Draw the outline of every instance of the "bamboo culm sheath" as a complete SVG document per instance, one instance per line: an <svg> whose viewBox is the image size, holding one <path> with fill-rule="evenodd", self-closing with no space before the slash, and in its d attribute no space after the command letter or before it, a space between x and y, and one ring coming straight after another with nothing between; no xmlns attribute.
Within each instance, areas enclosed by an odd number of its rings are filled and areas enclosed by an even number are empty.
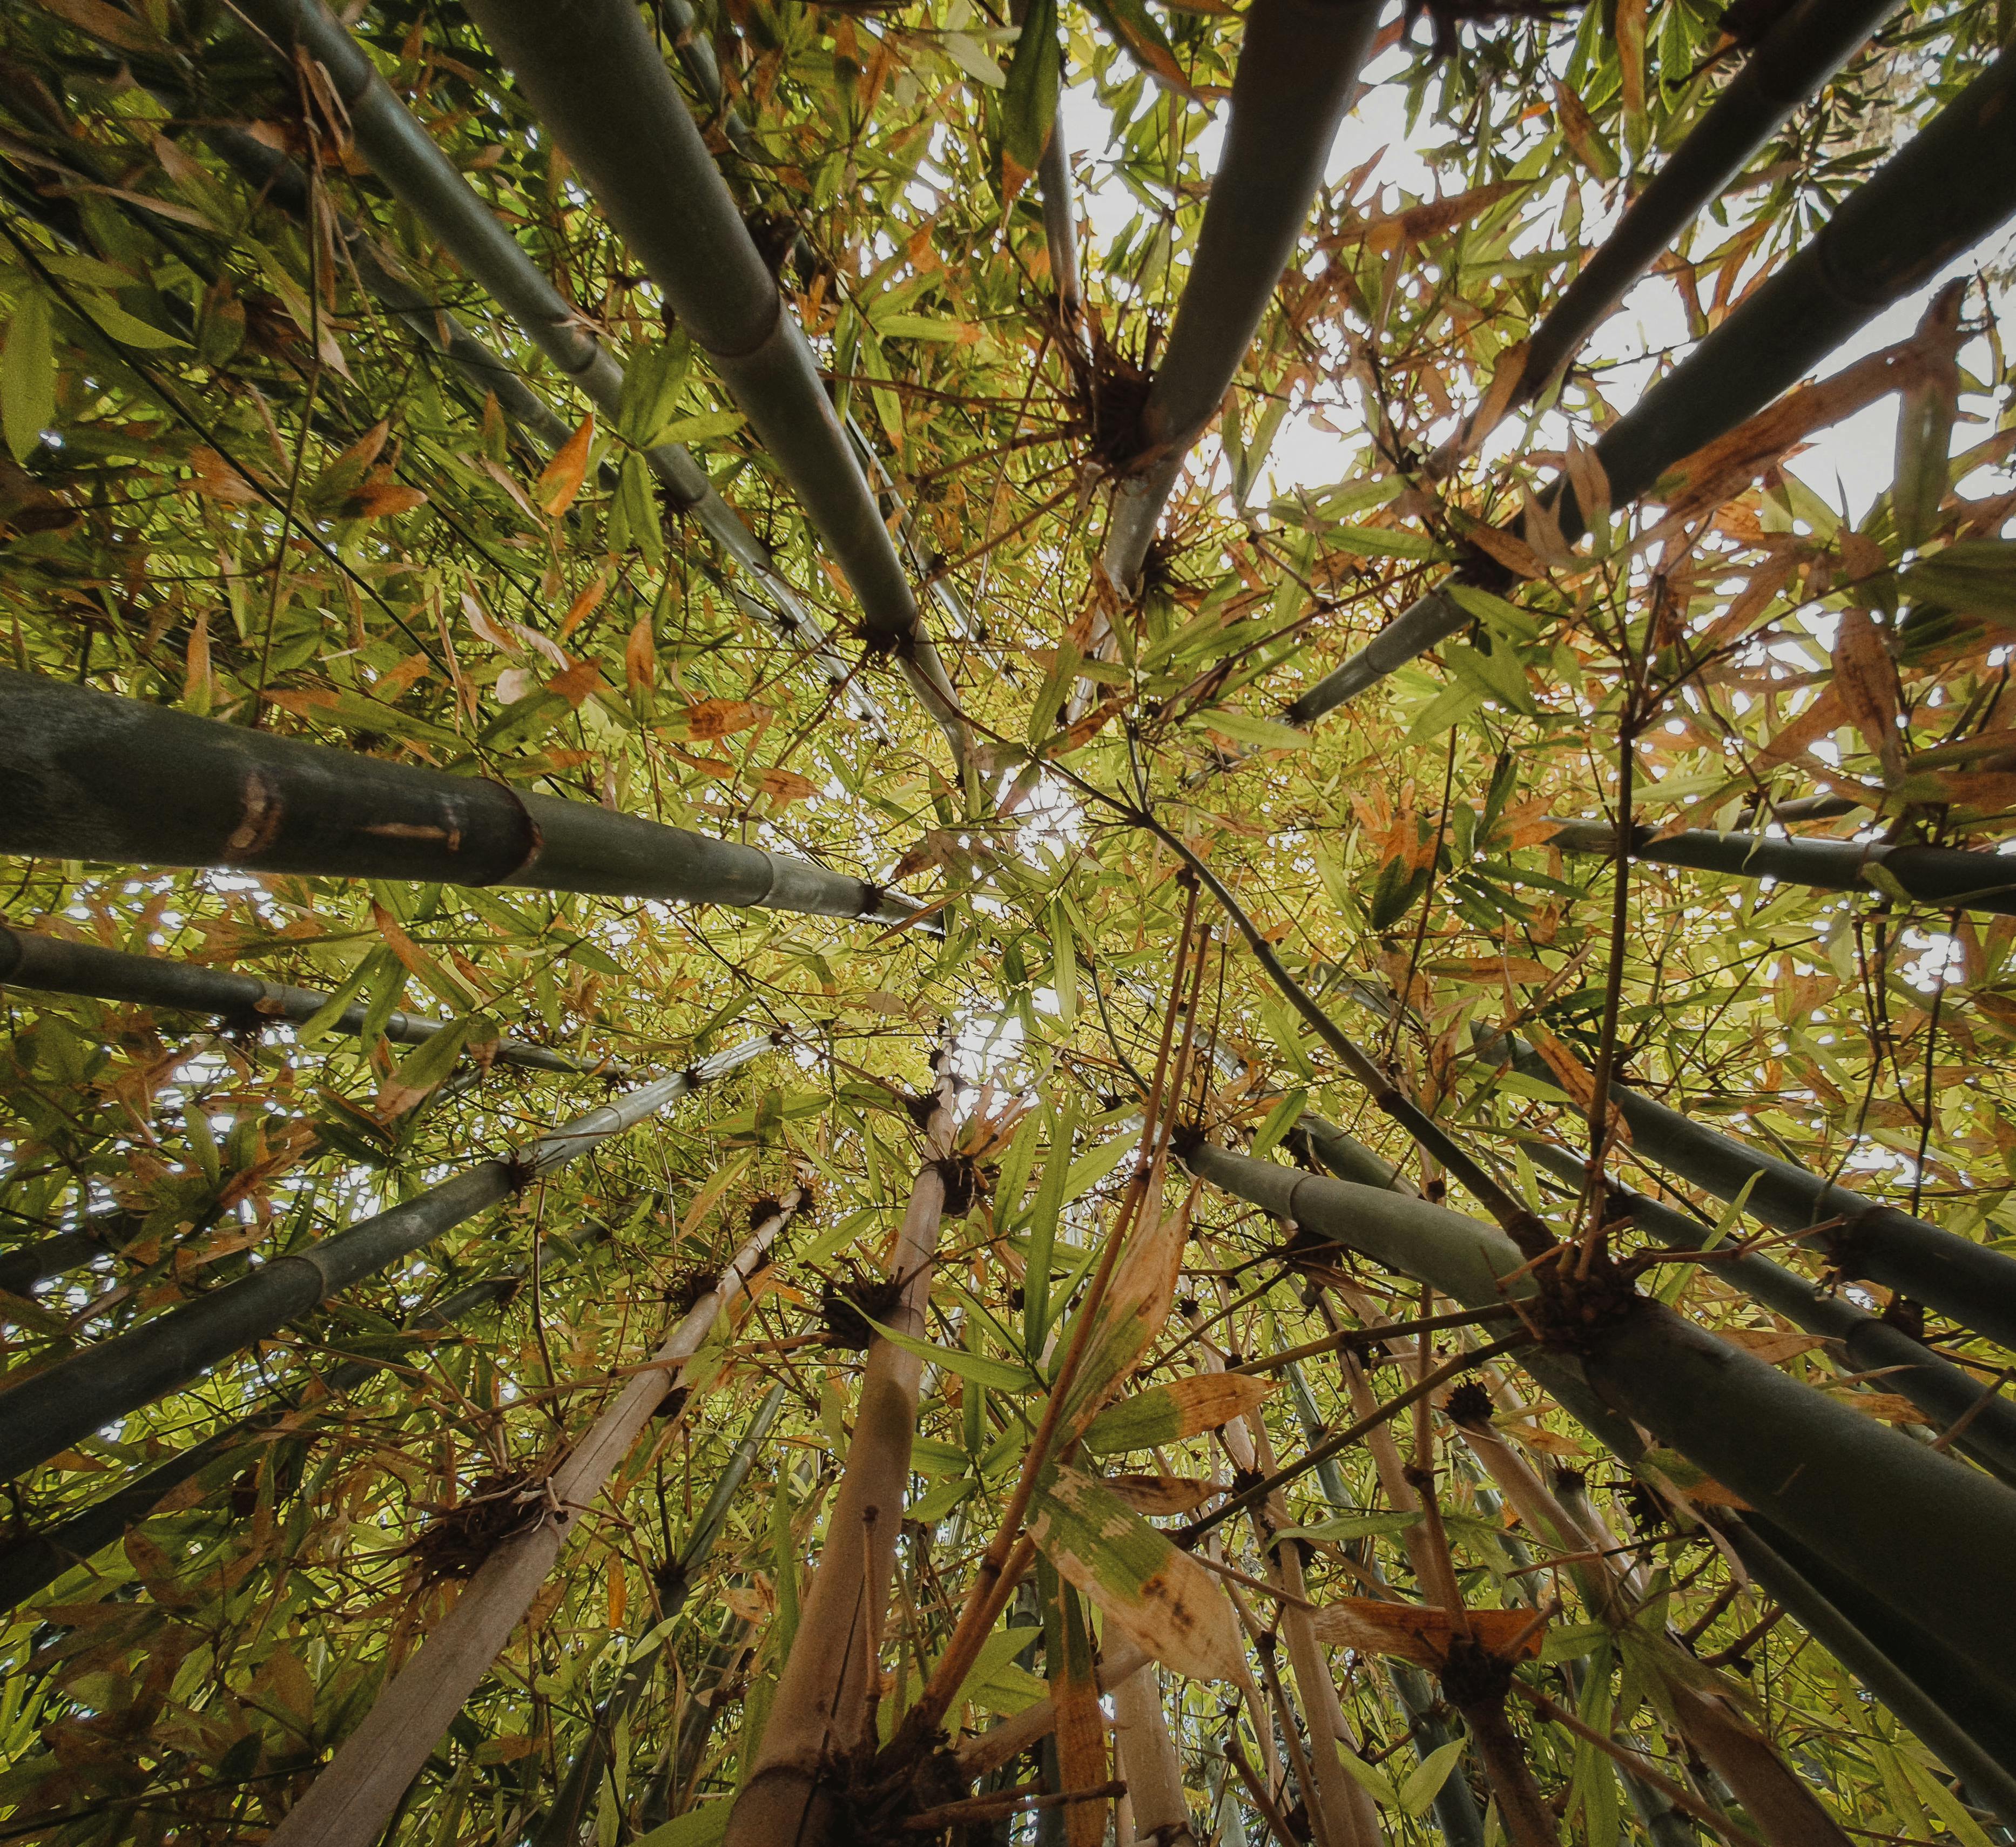
<svg viewBox="0 0 2016 1847"><path fill-rule="evenodd" d="M721 1274L542 1484L545 1500L529 1526L499 1543L417 1654L382 1690L362 1722L271 1837L272 1847L369 1847L380 1838L408 1788L513 1632L586 1513L625 1460L652 1417L723 1312L740 1296L804 1198L795 1188L769 1209Z"/></svg>
<svg viewBox="0 0 2016 1847"><path fill-rule="evenodd" d="M83 1437L197 1378L220 1361L311 1312L331 1295L421 1248L445 1232L686 1094L772 1048L776 1041L766 1035L625 1095L501 1158L488 1160L404 1204L272 1261L232 1284L172 1309L129 1332L80 1349L0 1392L0 1478L39 1465Z"/></svg>
<svg viewBox="0 0 2016 1847"><path fill-rule="evenodd" d="M1981 1594L1981 1586L2003 1582L2016 1548L2016 1491L1800 1383L1647 1298L1621 1302L1579 1333L1572 1356L1556 1356L1556 1364L1580 1372L1582 1390L1647 1430L1903 1615L1924 1625L1996 1685L2016 1683L2016 1604ZM1189 1159L1193 1172L1236 1196L1478 1308L1504 1298L1503 1280L1522 1267L1517 1250L1500 1232L1426 1203L1204 1147ZM1553 1392L1556 1383L1521 1358Z"/></svg>
<svg viewBox="0 0 2016 1847"><path fill-rule="evenodd" d="M527 887L902 921L909 910L865 881L779 855L489 781L357 754L27 675L0 671L0 778L9 796L0 814L0 851L119 864L231 866L257 872Z"/></svg>
<svg viewBox="0 0 2016 1847"><path fill-rule="evenodd" d="M2005 52L1842 203L1812 242L1753 292L1604 434L1595 446L1614 507L1643 495L1666 470L1769 404L1877 315L1991 233L2016 211L2016 56ZM1398 668L1460 632L1470 620L1444 583L1409 607L1363 649L1285 709L1289 722L1305 726L1364 691ZM1556 499L1555 517L1571 543L1586 529L1583 513L1566 492Z"/></svg>
<svg viewBox="0 0 2016 1847"><path fill-rule="evenodd" d="M320 1012L330 998L326 995L241 974L114 950L0 926L0 985L144 1006L215 1015L238 1028L304 1022ZM579 1075L590 1068L563 1052L505 1040L497 1046L497 1062L549 1072ZM443 1023L394 1011L382 1027L382 1036L398 1044L421 1043L443 1030ZM332 1030L352 1035L360 1030L369 1009L362 1002L346 1007L332 1023Z"/></svg>

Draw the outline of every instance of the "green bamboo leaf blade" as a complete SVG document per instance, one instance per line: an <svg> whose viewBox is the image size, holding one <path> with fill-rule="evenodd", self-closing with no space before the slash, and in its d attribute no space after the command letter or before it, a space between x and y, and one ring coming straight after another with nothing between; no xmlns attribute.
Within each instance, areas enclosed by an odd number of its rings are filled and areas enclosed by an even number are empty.
<svg viewBox="0 0 2016 1847"><path fill-rule="evenodd" d="M866 1315L863 1318L880 1338L918 1358L972 1382L1006 1392L1023 1393L1040 1389L1040 1382L1028 1367L962 1348L943 1347L889 1327Z"/></svg>

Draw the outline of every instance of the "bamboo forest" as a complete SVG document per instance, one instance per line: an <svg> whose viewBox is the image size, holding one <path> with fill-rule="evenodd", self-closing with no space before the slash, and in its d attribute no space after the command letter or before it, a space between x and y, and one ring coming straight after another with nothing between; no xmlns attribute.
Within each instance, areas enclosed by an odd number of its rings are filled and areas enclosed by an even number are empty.
<svg viewBox="0 0 2016 1847"><path fill-rule="evenodd" d="M2016 0L4 0L0 61L0 1844L216 1847L2016 1847Z"/></svg>

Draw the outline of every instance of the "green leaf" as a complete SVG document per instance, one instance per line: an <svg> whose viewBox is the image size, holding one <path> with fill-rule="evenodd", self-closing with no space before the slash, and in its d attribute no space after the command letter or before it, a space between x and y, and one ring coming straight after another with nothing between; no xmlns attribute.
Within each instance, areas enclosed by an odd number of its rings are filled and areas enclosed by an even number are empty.
<svg viewBox="0 0 2016 1847"><path fill-rule="evenodd" d="M1211 707L1195 714L1195 721L1240 742L1258 747L1301 750L1312 743L1311 734L1280 722L1221 707Z"/></svg>
<svg viewBox="0 0 2016 1847"><path fill-rule="evenodd" d="M1061 62L1056 0L1032 0L1018 37L1002 98L1004 150L1008 159L1024 175L1034 174L1052 134L1058 98Z"/></svg>
<svg viewBox="0 0 2016 1847"><path fill-rule="evenodd" d="M2016 621L2016 539L1978 538L1960 541L1918 559L1902 574L1899 588L1910 597L2005 625Z"/></svg>
<svg viewBox="0 0 2016 1847"><path fill-rule="evenodd" d="M1424 1814L1456 1766L1463 1748L1463 1741L1456 1738L1442 1744L1422 1759L1400 1784L1397 1793L1399 1807L1409 1816L1417 1818Z"/></svg>
<svg viewBox="0 0 2016 1847"><path fill-rule="evenodd" d="M55 372L49 305L46 297L31 287L18 300L0 357L0 423L9 452L17 462L24 461L38 445L41 431L52 424L55 416Z"/></svg>
<svg viewBox="0 0 2016 1847"><path fill-rule="evenodd" d="M708 1802L669 1820L635 1839L632 1847L717 1847L725 1838L729 1816L734 1805L733 1798Z"/></svg>
<svg viewBox="0 0 2016 1847"><path fill-rule="evenodd" d="M1369 1537L1389 1537L1413 1527L1424 1516L1418 1511L1365 1511L1344 1514L1313 1525L1284 1529L1279 1536L1301 1538L1319 1542L1341 1542Z"/></svg>
<svg viewBox="0 0 2016 1847"><path fill-rule="evenodd" d="M1275 1106L1255 1134L1248 1154L1255 1159L1263 1158L1280 1143L1306 1109L1309 1101L1308 1091L1299 1089L1288 1093Z"/></svg>
<svg viewBox="0 0 2016 1847"><path fill-rule="evenodd" d="M665 433L673 421L675 400L688 368L688 351L684 340L652 342L632 349L628 360L616 421L618 434L639 448L653 448L668 440Z"/></svg>
<svg viewBox="0 0 2016 1847"><path fill-rule="evenodd" d="M1107 1454L1148 1449L1214 1429L1255 1409L1272 1386L1259 1377L1222 1373L1197 1374L1150 1388L1107 1406L1093 1418L1083 1433L1083 1445L1093 1454Z"/></svg>
<svg viewBox="0 0 2016 1847"><path fill-rule="evenodd" d="M956 1348L942 1347L900 1332L864 1316L877 1334L905 1352L976 1383L1010 1392L1026 1392L1040 1390L1040 1382L1026 1366Z"/></svg>
<svg viewBox="0 0 2016 1847"><path fill-rule="evenodd" d="M659 437L660 443L694 443L715 440L731 434L743 427L747 419L740 412L725 409L696 414L675 419L664 427Z"/></svg>

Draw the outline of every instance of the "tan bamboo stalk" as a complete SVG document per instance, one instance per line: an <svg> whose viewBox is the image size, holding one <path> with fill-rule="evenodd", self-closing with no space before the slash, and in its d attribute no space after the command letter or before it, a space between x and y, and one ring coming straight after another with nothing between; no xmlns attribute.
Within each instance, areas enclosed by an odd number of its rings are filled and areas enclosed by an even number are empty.
<svg viewBox="0 0 2016 1847"><path fill-rule="evenodd" d="M788 1657L783 1665L764 1737L727 1824L727 1847L820 1847L836 1817L831 1796L820 1788L821 1766L862 1741L868 1719L870 1689L880 1672L877 1645L884 1630L919 1406L922 1360L880 1337L869 1351L841 1485L828 1516L826 1539ZM926 1152L888 1261L888 1273L903 1288L887 1324L906 1335L922 1336L947 1191L944 1166L952 1154L951 1078L942 1077L926 1132Z"/></svg>
<svg viewBox="0 0 2016 1847"><path fill-rule="evenodd" d="M1197 1838L1185 1798L1180 1761L1166 1722L1157 1677L1152 1666L1121 1681L1114 1691L1114 1726L1121 1777L1126 1781L1132 1810L1132 1834L1118 1834L1118 1839L1154 1841L1160 1847L1197 1847Z"/></svg>
<svg viewBox="0 0 2016 1847"><path fill-rule="evenodd" d="M1312 1756L1312 1785L1307 1795L1312 1816L1321 1810L1322 1824L1338 1847L1383 1847L1384 1836L1373 1801L1360 1784L1345 1770L1338 1748L1356 1752L1356 1739L1337 1722L1343 1717L1329 1665L1308 1609L1299 1546L1296 1542L1278 1543L1274 1536L1287 1523L1285 1508L1277 1494L1251 1510L1255 1532L1284 1600L1279 1616L1280 1630L1286 1641ZM1247 1475L1273 1474L1274 1460L1259 1420L1241 1417L1228 1421L1219 1435L1235 1465ZM1200 1341L1204 1371L1222 1371L1224 1361L1210 1342Z"/></svg>
<svg viewBox="0 0 2016 1847"><path fill-rule="evenodd" d="M803 1197L794 1188L765 1215L707 1293L699 1300L544 1483L545 1502L533 1526L503 1541L478 1569L445 1619L376 1701L369 1715L271 1838L270 1847L373 1847L390 1823L405 1792L521 1620L586 1511L632 1450L655 1411L723 1312L737 1298Z"/></svg>

